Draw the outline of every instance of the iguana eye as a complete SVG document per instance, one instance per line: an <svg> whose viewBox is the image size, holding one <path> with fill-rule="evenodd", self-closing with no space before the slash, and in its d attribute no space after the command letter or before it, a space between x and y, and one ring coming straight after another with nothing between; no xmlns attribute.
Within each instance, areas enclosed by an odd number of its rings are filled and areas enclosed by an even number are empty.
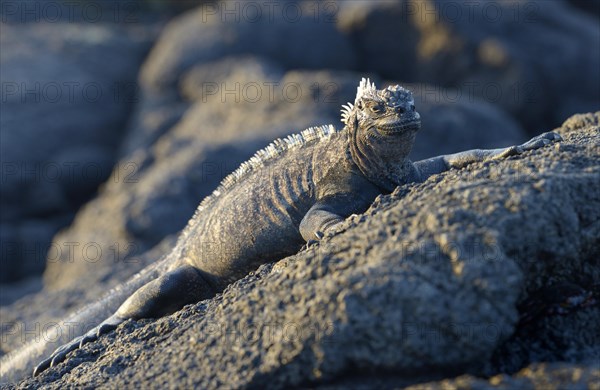
<svg viewBox="0 0 600 390"><path fill-rule="evenodd" d="M384 107L380 104L371 104L370 106L369 104L369 109L374 113L378 114L383 112L384 111Z"/></svg>

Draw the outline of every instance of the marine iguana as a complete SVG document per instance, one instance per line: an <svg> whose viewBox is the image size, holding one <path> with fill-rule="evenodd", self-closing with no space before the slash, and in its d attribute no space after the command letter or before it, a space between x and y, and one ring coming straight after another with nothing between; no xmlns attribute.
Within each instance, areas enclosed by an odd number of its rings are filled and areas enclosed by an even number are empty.
<svg viewBox="0 0 600 390"><path fill-rule="evenodd" d="M413 163L408 157L421 124L412 93L398 85L379 90L367 79L363 78L358 87L355 101L342 107L343 128L337 131L332 125L309 128L301 133L277 140L256 154L226 178L213 193L202 201L170 254L163 260L145 270L101 301L88 309L88 313L120 304L117 311L87 333L58 348L34 369L35 375L63 361L69 352L114 329L127 319L156 318L172 313L186 305L214 296L228 285L264 264L296 253L306 241L320 240L326 231L335 231L335 226L352 214L364 212L378 195L392 192L397 185L425 180L432 175L475 162L502 158L540 147L561 139L555 132L545 133L519 146L489 150L472 150L450 155L440 156Z"/></svg>

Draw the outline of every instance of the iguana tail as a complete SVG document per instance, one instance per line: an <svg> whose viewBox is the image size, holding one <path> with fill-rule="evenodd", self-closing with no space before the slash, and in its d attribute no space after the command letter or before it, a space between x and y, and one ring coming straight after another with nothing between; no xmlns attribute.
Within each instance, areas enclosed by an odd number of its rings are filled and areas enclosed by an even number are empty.
<svg viewBox="0 0 600 390"><path fill-rule="evenodd" d="M0 383L14 382L32 374L34 367L53 352L59 346L83 334L114 313L125 300L138 289L165 272L171 262L171 256L167 255L160 260L147 267L132 277L126 282L112 289L98 300L85 306L62 321L56 326L51 328L44 336L31 341L21 348L11 352L0 359Z"/></svg>

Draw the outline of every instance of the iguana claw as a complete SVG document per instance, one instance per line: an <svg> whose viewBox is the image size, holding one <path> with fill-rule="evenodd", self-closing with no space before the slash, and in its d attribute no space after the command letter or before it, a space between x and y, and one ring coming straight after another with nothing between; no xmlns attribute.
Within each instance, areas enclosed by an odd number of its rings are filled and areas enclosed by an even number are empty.
<svg viewBox="0 0 600 390"><path fill-rule="evenodd" d="M547 132L533 138L524 144L520 145L520 148L524 151L537 149L544 146L556 141L561 141L562 137L558 133L552 132Z"/></svg>
<svg viewBox="0 0 600 390"><path fill-rule="evenodd" d="M32 374L36 376L50 367L54 367L65 360L68 353L80 348L86 344L95 341L98 337L111 331L117 328L118 325L125 320L115 315L113 315L96 327L92 329L85 334L74 339L56 349L49 358L46 359L36 366Z"/></svg>
<svg viewBox="0 0 600 390"><path fill-rule="evenodd" d="M75 349L79 348L80 341L83 337L77 337L68 343L63 345L55 350L50 357L44 360L34 368L33 375L36 376L50 367L53 367L64 360L67 354Z"/></svg>
<svg viewBox="0 0 600 390"><path fill-rule="evenodd" d="M492 160L502 159L511 156L519 155L526 151L538 149L544 146L548 145L553 142L562 141L562 137L558 133L552 132L546 132L531 139L523 144L509 147L496 154L491 157Z"/></svg>

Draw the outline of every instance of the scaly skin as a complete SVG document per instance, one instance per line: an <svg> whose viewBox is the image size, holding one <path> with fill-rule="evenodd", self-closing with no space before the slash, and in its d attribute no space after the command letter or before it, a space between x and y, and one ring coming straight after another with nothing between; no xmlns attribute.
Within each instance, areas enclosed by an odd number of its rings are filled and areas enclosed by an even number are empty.
<svg viewBox="0 0 600 390"><path fill-rule="evenodd" d="M474 150L412 163L408 158L420 125L420 117L415 108L411 92L399 86L391 86L383 90L376 90L375 85L364 79L359 86L354 104L349 104L343 109L342 120L346 126L340 131L325 127L304 133L304 137L277 141L241 167L240 171L225 179L221 187L201 203L170 255L167 271L133 292L114 314L86 334L62 346L35 368L34 375L64 360L69 352L115 328L125 320L163 316L174 312L187 304L211 297L262 264L280 259L297 252L305 242L323 238L323 233L353 214L364 212L378 195L389 193L398 185L425 180L431 175L479 161L498 159L541 147L561 138L555 133L545 133L520 146L493 150Z"/></svg>

